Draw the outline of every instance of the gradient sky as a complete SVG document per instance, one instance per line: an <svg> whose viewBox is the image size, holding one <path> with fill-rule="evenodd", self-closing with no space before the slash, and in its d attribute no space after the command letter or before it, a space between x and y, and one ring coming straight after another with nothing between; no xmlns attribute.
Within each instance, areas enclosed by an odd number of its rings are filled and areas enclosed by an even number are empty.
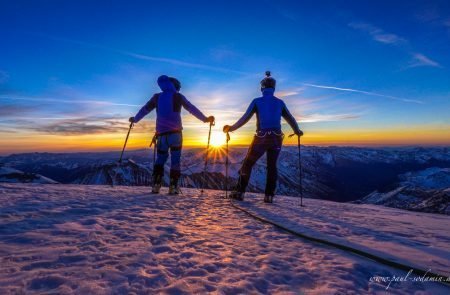
<svg viewBox="0 0 450 295"><path fill-rule="evenodd" d="M419 145L450 145L450 1L34 1L0 0L0 154L28 151L68 151L120 149L128 126L127 121L158 89L155 80L162 73L181 79L183 93L207 115L215 115L218 123L213 132L213 141L221 144L225 139L220 130L224 124L234 123L245 110L253 98L259 96L259 83L266 69L270 69L277 80L277 95L285 101L305 132L302 143L314 145L360 145L364 146ZM205 145L209 127L184 112L185 145ZM130 141L130 148L143 148L147 146L154 131L155 114L151 114L134 128ZM231 144L248 144L256 127L253 119L243 128L233 133ZM284 133L290 134L288 126L283 124Z"/></svg>

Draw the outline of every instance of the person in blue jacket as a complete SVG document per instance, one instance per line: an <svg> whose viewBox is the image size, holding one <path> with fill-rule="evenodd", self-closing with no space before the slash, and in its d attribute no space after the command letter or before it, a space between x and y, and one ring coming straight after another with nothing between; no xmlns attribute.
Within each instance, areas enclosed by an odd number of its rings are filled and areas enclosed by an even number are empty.
<svg viewBox="0 0 450 295"><path fill-rule="evenodd" d="M234 131L238 129L248 122L255 113L257 120L257 126L256 133L250 146L239 173L239 178L235 190L231 193L230 197L242 201L251 175L252 168L259 158L266 153L267 155L267 173L264 202L272 203L276 187L278 174L277 169L277 161L281 148L284 135L281 129L281 118L283 117L289 124L297 136L302 136L303 132L299 128L296 120L291 114L285 104L282 100L274 96L276 80L272 78L268 70L266 76L260 83L261 87L262 97L256 98L252 101L244 115L233 125L225 125L222 130L226 133Z"/></svg>
<svg viewBox="0 0 450 295"><path fill-rule="evenodd" d="M200 121L213 123L215 119L214 116L206 117L200 110L187 100L185 96L180 93L181 84L177 79L163 75L158 78L157 82L162 92L154 94L150 100L143 106L135 116L128 120L133 123L137 123L154 109L156 109L157 119L156 117L157 157L153 170L153 184L152 193L159 193L161 187L164 174L164 166L168 158L170 149L171 161L169 194L179 194L179 189L178 182L181 172L182 128L181 111L182 107L186 109Z"/></svg>

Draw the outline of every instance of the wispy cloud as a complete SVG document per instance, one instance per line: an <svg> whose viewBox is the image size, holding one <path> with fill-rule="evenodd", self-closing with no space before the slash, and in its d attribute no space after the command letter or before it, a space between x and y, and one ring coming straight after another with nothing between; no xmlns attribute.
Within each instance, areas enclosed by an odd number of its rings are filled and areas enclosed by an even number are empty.
<svg viewBox="0 0 450 295"><path fill-rule="evenodd" d="M403 38L395 34L386 32L380 28L368 23L358 22L352 22L347 25L352 28L369 34L375 41L387 44L400 44L406 42L406 39Z"/></svg>
<svg viewBox="0 0 450 295"><path fill-rule="evenodd" d="M413 67L428 66L442 68L442 66L437 62L420 53L417 53L413 54L413 59L409 65L407 67L411 68Z"/></svg>
<svg viewBox="0 0 450 295"><path fill-rule="evenodd" d="M366 33L370 35L372 39L378 42L391 45L395 45L399 46L402 50L412 55L412 59L409 63L405 68L409 68L425 66L429 66L443 68L440 64L421 53L410 53L414 52L413 47L408 40L395 34L386 32L380 28L368 23L362 22L352 22L347 25L352 28Z"/></svg>
<svg viewBox="0 0 450 295"><path fill-rule="evenodd" d="M100 116L94 117L82 117L69 119L57 120L56 122L52 122L37 126L27 126L27 129L41 133L65 135L77 135L100 134L109 134L127 131L128 126L127 122L120 117L114 116Z"/></svg>
<svg viewBox="0 0 450 295"><path fill-rule="evenodd" d="M7 105L4 105L0 104L0 117L4 118L5 117L9 117L13 116L22 115L26 114L36 109L30 106Z"/></svg>
<svg viewBox="0 0 450 295"><path fill-rule="evenodd" d="M299 87L299 88L290 89L283 91L279 91L277 92L277 96L283 98L298 95L305 89L303 87Z"/></svg>
<svg viewBox="0 0 450 295"><path fill-rule="evenodd" d="M325 89L329 89L333 90L351 92L355 93L359 93L372 96L382 97L390 99L404 102L411 103L423 104L425 102L418 100L402 98L394 96L376 93L367 91L348 88L344 88L332 86L320 85L315 84L303 83L303 85L310 87Z"/></svg>
<svg viewBox="0 0 450 295"><path fill-rule="evenodd" d="M83 100L75 99L71 100L67 99L63 99L44 97L32 97L22 96L4 95L0 95L0 99L9 100L22 100L26 101L45 102L50 102L68 104L79 104L100 105L119 106L136 107L140 107L141 105L130 104L111 102L112 101L98 100Z"/></svg>
<svg viewBox="0 0 450 295"><path fill-rule="evenodd" d="M315 113L313 114L308 114L301 117L300 123L304 123L325 122L332 122L348 120L355 120L360 118L361 116L357 114L325 114Z"/></svg>
<svg viewBox="0 0 450 295"><path fill-rule="evenodd" d="M172 58L155 56L133 52L128 51L109 47L93 43L77 40L57 37L45 34L39 33L33 33L33 35L43 37L57 41L60 41L90 47L99 49L131 57L137 59L141 60L158 62L167 63L179 66L206 70L219 72L232 73L244 75L253 75L250 73L244 72L227 68L207 65L205 64L188 62L181 60Z"/></svg>
<svg viewBox="0 0 450 295"><path fill-rule="evenodd" d="M124 51L116 51L125 55L139 59L143 60L160 62L169 63L174 65L192 68L202 69L207 70L220 72L233 73L239 74L248 75L249 73L238 71L220 67L211 66L203 64L187 62L176 59L160 57L156 57L147 55Z"/></svg>

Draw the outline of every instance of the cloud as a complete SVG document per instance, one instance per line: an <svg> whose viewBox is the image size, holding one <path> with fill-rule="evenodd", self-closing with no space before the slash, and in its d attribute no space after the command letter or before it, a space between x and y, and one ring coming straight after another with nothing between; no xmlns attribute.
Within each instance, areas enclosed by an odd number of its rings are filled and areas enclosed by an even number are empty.
<svg viewBox="0 0 450 295"><path fill-rule="evenodd" d="M303 83L303 85L310 87L325 89L329 89L333 90L350 92L359 93L372 96L382 97L404 102L411 103L423 104L425 102L418 100L401 98L399 97L381 94L372 92L354 89L348 88L343 88L332 86L319 85L315 84Z"/></svg>
<svg viewBox="0 0 450 295"><path fill-rule="evenodd" d="M347 25L352 28L369 34L375 41L380 42L386 44L398 44L405 43L408 41L407 40L397 35L392 33L388 33L377 27L368 23L356 22L352 22Z"/></svg>
<svg viewBox="0 0 450 295"><path fill-rule="evenodd" d="M240 74L245 75L252 75L252 74L244 72L226 68L221 67L211 66L199 63L192 63L177 59L164 57L160 57L137 53L108 47L101 45L78 40L57 37L45 34L39 33L34 33L34 35L51 39L56 41L60 41L99 49L131 57L136 59L166 63L185 67L194 68L212 71L230 73Z"/></svg>
<svg viewBox="0 0 450 295"><path fill-rule="evenodd" d="M15 131L29 131L40 134L45 134L69 136L76 135L110 134L115 133L123 133L127 131L129 127L128 117L117 114L109 114L86 116L47 116L40 114L23 114L17 113L14 115L0 119L0 127ZM143 133L154 127L154 123L143 121L138 126L136 125L133 133ZM9 111L14 111L14 108L10 108Z"/></svg>
<svg viewBox="0 0 450 295"><path fill-rule="evenodd" d="M249 73L233 70L225 68L212 66L196 63L192 63L179 60L170 58L158 57L151 56L147 55L139 54L131 52L123 51L116 51L118 52L128 56L143 60L160 62L169 63L174 65L187 67L208 70L220 72L248 75Z"/></svg>
<svg viewBox="0 0 450 295"><path fill-rule="evenodd" d="M4 105L0 104L0 117L8 117L20 115L23 115L33 111L36 108L29 106L9 105Z"/></svg>
<svg viewBox="0 0 450 295"><path fill-rule="evenodd" d="M413 58L411 62L407 67L410 68L424 66L428 66L442 68L442 66L437 62L432 60L426 56L420 53L415 53L414 55L413 53Z"/></svg>
<svg viewBox="0 0 450 295"><path fill-rule="evenodd" d="M283 91L278 91L277 94L278 97L284 98L292 96L298 95L305 89L302 87L298 88L296 88Z"/></svg>
<svg viewBox="0 0 450 295"><path fill-rule="evenodd" d="M411 53L412 47L406 39L399 36L395 34L388 33L377 27L373 25L368 23L358 22L352 22L347 25L352 28L369 34L375 41L386 44L399 45L404 45L401 48L412 55L412 59L409 64L404 68L410 68L423 66L442 67L439 63L430 59L423 54L419 53ZM431 15L427 15L427 19L430 19Z"/></svg>
<svg viewBox="0 0 450 295"><path fill-rule="evenodd" d="M301 118L300 123L304 123L323 122L331 122L347 120L352 120L359 119L361 116L357 114L325 114L316 113L312 114L309 114L305 115Z"/></svg>
<svg viewBox="0 0 450 295"><path fill-rule="evenodd" d="M128 123L123 118L115 116L101 116L97 117L84 117L60 120L39 126L28 126L27 129L43 133L65 135L82 135L95 134L114 133L125 132L128 128Z"/></svg>
<svg viewBox="0 0 450 295"><path fill-rule="evenodd" d="M78 104L99 105L120 106L137 107L141 107L141 105L130 104L118 103L109 101L101 100L81 100L75 99L71 100L67 99L63 99L44 97L29 97L25 96L5 95L0 95L0 99L13 100L21 100L39 102L51 102L67 104Z"/></svg>

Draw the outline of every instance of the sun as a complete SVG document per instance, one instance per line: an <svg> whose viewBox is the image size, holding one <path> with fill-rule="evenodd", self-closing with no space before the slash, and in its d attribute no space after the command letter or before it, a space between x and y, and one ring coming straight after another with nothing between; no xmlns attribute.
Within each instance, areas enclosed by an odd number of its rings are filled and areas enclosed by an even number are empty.
<svg viewBox="0 0 450 295"><path fill-rule="evenodd" d="M226 138L224 133L218 132L212 132L211 134L210 143L211 147L217 148L223 146L225 143Z"/></svg>

